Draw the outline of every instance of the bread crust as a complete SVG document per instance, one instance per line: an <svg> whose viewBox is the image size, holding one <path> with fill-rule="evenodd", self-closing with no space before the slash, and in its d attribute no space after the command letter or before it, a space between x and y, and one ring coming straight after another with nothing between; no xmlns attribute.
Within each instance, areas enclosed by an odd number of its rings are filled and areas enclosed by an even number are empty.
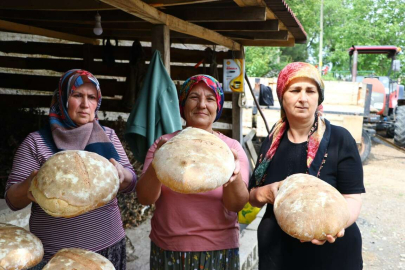
<svg viewBox="0 0 405 270"><path fill-rule="evenodd" d="M156 172L157 177L164 185L177 192L186 194L203 192L215 189L228 181L232 175L235 168L234 156L228 145L215 135L201 129L189 127L185 129L164 144L160 149L156 151L152 164Z"/></svg>
<svg viewBox="0 0 405 270"><path fill-rule="evenodd" d="M30 189L36 201L46 213L55 217L63 217L67 218L77 216L102 206L111 201L117 194L119 187L119 179L117 169L107 159L93 152L70 150L66 151L58 152L47 160L31 183Z"/></svg>
<svg viewBox="0 0 405 270"><path fill-rule="evenodd" d="M36 265L42 260L44 253L43 246L40 240L35 235L20 227L9 224L0 223L0 269L10 270L27 269Z"/></svg>
<svg viewBox="0 0 405 270"><path fill-rule="evenodd" d="M101 255L97 253L82 249L74 248L67 248L61 250L57 252L45 266L42 270L53 270L58 269L73 270L115 270L114 265L107 259Z"/></svg>
<svg viewBox="0 0 405 270"><path fill-rule="evenodd" d="M340 230L344 228L350 217L348 206L344 197L332 186L326 182L307 174L295 174L286 178L279 190L274 205L274 211L276 219L282 230L291 236L304 241L310 241L314 239L321 240L326 240L327 235L335 236Z"/></svg>

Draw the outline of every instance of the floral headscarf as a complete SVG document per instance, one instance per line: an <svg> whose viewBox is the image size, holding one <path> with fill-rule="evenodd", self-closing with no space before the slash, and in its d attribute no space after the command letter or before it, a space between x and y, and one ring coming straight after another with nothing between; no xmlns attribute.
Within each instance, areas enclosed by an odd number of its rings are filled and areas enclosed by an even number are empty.
<svg viewBox="0 0 405 270"><path fill-rule="evenodd" d="M324 84L318 70L313 66L307 63L297 62L288 65L280 72L277 84L277 94L281 105L284 92L291 81L296 78L311 78L317 85L319 94L318 107L313 125L308 135L307 144L307 173L314 176L319 177L320 171L326 161L331 129L329 121L322 117L322 104L324 97ZM264 185L266 177L266 173L270 163L276 152L283 136L289 127L288 120L285 116L285 112L281 108L281 117L278 122L274 125L268 137L270 143L268 149L262 149L255 169L249 183L249 189Z"/></svg>
<svg viewBox="0 0 405 270"><path fill-rule="evenodd" d="M324 99L324 84L319 72L314 66L308 63L300 62L293 62L284 67L280 73L278 77L277 84L277 94L280 104L282 104L282 98L284 93L291 81L297 78L307 78L311 79L316 83L318 90L319 95L318 106L322 103Z"/></svg>
<svg viewBox="0 0 405 270"><path fill-rule="evenodd" d="M221 116L223 107L224 99L224 94L223 90L221 86L217 80L211 76L207 75L195 75L186 80L183 85L179 92L179 104L181 116L184 118L184 109L185 103L189 93L196 84L203 82L211 89L212 89L215 94L217 103L217 114L214 122L218 120Z"/></svg>
<svg viewBox="0 0 405 270"><path fill-rule="evenodd" d="M50 134L45 131L41 133L53 153L64 150L83 150L97 153L102 156L108 159L113 158L118 161L120 158L114 146L109 138L106 134L103 127L98 123L97 113L100 107L102 98L98 80L88 71L78 69L74 69L64 73L60 79L58 89L55 90L50 108L49 116L50 126ZM79 126L69 117L68 110L68 101L73 92L84 83L92 83L96 86L97 92L97 106L95 112L95 121Z"/></svg>
<svg viewBox="0 0 405 270"><path fill-rule="evenodd" d="M71 129L78 127L70 118L68 114L68 100L70 96L77 88L85 83L92 83L96 86L98 102L95 113L95 118L97 121L97 113L100 107L102 98L100 87L98 80L94 76L94 75L87 71L78 69L72 69L63 74L60 79L58 89L54 93L50 108L49 117L50 115L50 122L52 129L56 128Z"/></svg>

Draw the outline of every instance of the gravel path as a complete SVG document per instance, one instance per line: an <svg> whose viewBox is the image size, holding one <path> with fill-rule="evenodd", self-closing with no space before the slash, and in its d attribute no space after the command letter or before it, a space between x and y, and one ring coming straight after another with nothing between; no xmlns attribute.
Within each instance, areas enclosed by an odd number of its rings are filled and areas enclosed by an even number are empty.
<svg viewBox="0 0 405 270"><path fill-rule="evenodd" d="M380 143L377 139L374 139L370 156L364 165L364 177L366 189L366 194L363 195L363 207L359 218L357 222L362 233L363 239L363 250L364 270L405 269L405 154L393 148Z"/></svg>

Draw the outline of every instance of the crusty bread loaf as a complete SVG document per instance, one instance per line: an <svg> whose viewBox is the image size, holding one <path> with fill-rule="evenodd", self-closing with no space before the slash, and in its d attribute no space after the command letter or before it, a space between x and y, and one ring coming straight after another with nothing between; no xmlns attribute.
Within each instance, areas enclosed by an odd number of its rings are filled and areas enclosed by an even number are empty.
<svg viewBox="0 0 405 270"><path fill-rule="evenodd" d="M160 181L169 188L180 193L197 193L212 190L222 185L228 181L232 175L235 168L235 163L233 154L228 145L215 135L201 129L188 127L164 144L160 149L155 152L154 158L152 164Z"/></svg>
<svg viewBox="0 0 405 270"><path fill-rule="evenodd" d="M10 224L0 223L0 269L11 270L28 269L38 264L42 260L44 253L43 246L40 240L35 235L24 229Z"/></svg>
<svg viewBox="0 0 405 270"><path fill-rule="evenodd" d="M276 219L282 230L291 236L306 241L310 241L314 239L321 240L326 240L326 235L330 235L335 236L340 230L344 228L348 221L350 216L346 200L335 188L326 182L307 174L294 174L287 178L283 183L278 192L274 205L274 211Z"/></svg>
<svg viewBox="0 0 405 270"><path fill-rule="evenodd" d="M107 259L101 255L97 253L82 249L74 248L67 248L58 251L45 266L42 270L115 270L114 265Z"/></svg>
<svg viewBox="0 0 405 270"><path fill-rule="evenodd" d="M36 176L32 181L30 189L34 197L43 210L49 214L56 217L74 217L104 205L110 201L116 196L119 186L119 179L117 170L107 159L93 152L70 150L57 153L48 159L41 168Z"/></svg>

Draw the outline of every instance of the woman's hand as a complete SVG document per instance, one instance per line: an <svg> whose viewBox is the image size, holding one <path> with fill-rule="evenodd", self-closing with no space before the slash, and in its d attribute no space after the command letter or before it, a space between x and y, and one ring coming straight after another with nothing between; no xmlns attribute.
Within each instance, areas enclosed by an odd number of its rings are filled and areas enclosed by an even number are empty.
<svg viewBox="0 0 405 270"><path fill-rule="evenodd" d="M337 238L339 238L343 237L345 233L345 229L342 229L342 230L338 232L336 236L328 235L326 240L320 240L314 239L310 242L313 244L318 245L323 245L327 240L329 243L333 243L335 242ZM305 241L301 240L302 243L308 241Z"/></svg>
<svg viewBox="0 0 405 270"><path fill-rule="evenodd" d="M249 200L250 204L255 207L262 207L266 204L274 204L278 191L283 181L279 181L281 182L275 182L271 184L256 188L255 188L250 191Z"/></svg>
<svg viewBox="0 0 405 270"><path fill-rule="evenodd" d="M246 185L242 178L241 171L241 166L240 161L237 150L231 149L234 156L235 168L232 175L228 181L223 186L223 202L226 209L230 211L237 212L241 210L248 201L249 195Z"/></svg>
<svg viewBox="0 0 405 270"><path fill-rule="evenodd" d="M110 161L114 166L117 170L119 178L120 184L119 190L122 190L129 186L131 184L133 177L132 173L128 170L126 169L118 162L113 158L111 158Z"/></svg>
<svg viewBox="0 0 405 270"><path fill-rule="evenodd" d="M36 202L36 201L32 194L30 190L31 183L32 181L36 176L38 172L37 170L34 170L25 180L19 183L13 184L8 190L6 195L8 199L12 206L18 209L22 209L28 205L32 202Z"/></svg>
<svg viewBox="0 0 405 270"><path fill-rule="evenodd" d="M28 177L25 181L24 179L25 185L27 185L28 186L27 191L27 198L33 202L37 203L36 202L36 201L30 190L31 183L32 181L36 176L38 172L38 170L34 170Z"/></svg>
<svg viewBox="0 0 405 270"><path fill-rule="evenodd" d="M235 166L235 168L232 175L228 181L222 186L226 187L231 183L236 180L238 176L240 171L240 164L237 151L233 149L231 149L232 152L234 156Z"/></svg>

